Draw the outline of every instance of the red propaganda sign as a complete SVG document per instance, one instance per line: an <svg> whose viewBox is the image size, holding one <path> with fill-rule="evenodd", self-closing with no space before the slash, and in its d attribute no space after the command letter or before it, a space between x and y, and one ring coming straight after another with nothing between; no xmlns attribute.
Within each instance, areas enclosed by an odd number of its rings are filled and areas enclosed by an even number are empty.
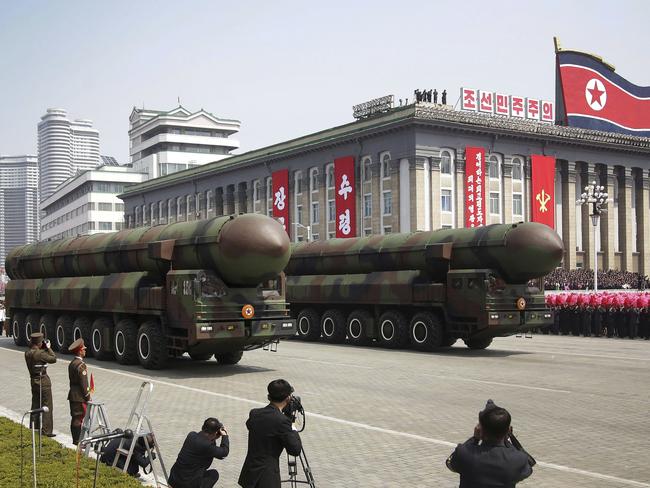
<svg viewBox="0 0 650 488"><path fill-rule="evenodd" d="M336 193L335 197L336 219L336 238L356 237L356 217L355 213L356 207L355 181L354 166L354 157L348 156L335 159L334 164L335 187Z"/></svg>
<svg viewBox="0 0 650 488"><path fill-rule="evenodd" d="M554 219L555 199L554 195L555 183L555 158L550 156L532 155L532 190L531 195L532 221L542 223L554 229Z"/></svg>
<svg viewBox="0 0 650 488"><path fill-rule="evenodd" d="M480 112L489 113L493 113L494 109L494 94L491 92L486 92L479 89L479 106L478 108Z"/></svg>
<svg viewBox="0 0 650 488"><path fill-rule="evenodd" d="M498 115L509 116L510 112L510 106L509 99L508 95L497 93L495 96L495 113Z"/></svg>
<svg viewBox="0 0 650 488"><path fill-rule="evenodd" d="M510 101L511 111L510 116L517 118L525 118L526 114L524 106L525 101L525 97L514 96L510 96Z"/></svg>
<svg viewBox="0 0 650 488"><path fill-rule="evenodd" d="M484 191L485 171L485 149L478 147L467 147L465 152L466 158L465 185L465 227L471 228L481 226L485 224L484 206L485 200Z"/></svg>
<svg viewBox="0 0 650 488"><path fill-rule="evenodd" d="M282 225L290 236L289 206L289 184L288 169L272 172L273 211L273 217L277 219Z"/></svg>
<svg viewBox="0 0 650 488"><path fill-rule="evenodd" d="M540 120L540 101L536 99L526 98L526 118L536 120Z"/></svg>

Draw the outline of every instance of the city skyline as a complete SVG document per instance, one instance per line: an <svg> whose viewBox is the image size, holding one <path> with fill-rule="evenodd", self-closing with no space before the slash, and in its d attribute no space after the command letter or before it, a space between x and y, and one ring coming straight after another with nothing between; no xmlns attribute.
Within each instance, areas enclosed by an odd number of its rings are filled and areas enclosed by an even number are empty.
<svg viewBox="0 0 650 488"><path fill-rule="evenodd" d="M74 2L58 5L35 1L7 5L1 22L0 39L8 47L4 61L11 68L0 71L0 82L10 92L0 124L0 154L36 154L36 124L48 107L64 107L73 115L91 119L102 135L101 153L114 155L121 163L128 161L128 118L134 106L169 110L180 104L192 110L204 109L220 117L242 120L241 149L246 151L351 121L351 105L392 92L398 98L412 98L414 88L448 89L448 103L455 104L461 85L554 100L555 62L551 38L556 34L564 46L596 53L615 65L618 72L641 85L650 84L650 67L638 62L650 36L643 25L642 2L626 2L614 12L607 2L577 2L567 6L555 1L525 11L513 2L496 2L484 10L479 2L470 2L461 9L450 3L432 5L416 3L400 4L399 10L387 2L346 6L337 2L325 8L289 3L281 9L260 3L249 7L195 2L182 8L172 4L156 11L156 22L141 21L151 15L152 2L127 6L126 2L89 6Z"/></svg>

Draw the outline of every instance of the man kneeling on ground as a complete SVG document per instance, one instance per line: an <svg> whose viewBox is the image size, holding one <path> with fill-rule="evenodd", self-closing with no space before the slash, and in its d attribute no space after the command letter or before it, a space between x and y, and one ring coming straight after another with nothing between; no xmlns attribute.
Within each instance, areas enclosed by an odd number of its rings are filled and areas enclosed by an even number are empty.
<svg viewBox="0 0 650 488"><path fill-rule="evenodd" d="M229 441L228 434L223 425L215 418L207 418L204 423L200 432L190 432L187 436L175 462L171 469L169 483L172 488L213 488L219 478L219 472L215 469L208 469L214 458L223 459L229 455ZM221 436L221 443L218 447L215 440Z"/></svg>

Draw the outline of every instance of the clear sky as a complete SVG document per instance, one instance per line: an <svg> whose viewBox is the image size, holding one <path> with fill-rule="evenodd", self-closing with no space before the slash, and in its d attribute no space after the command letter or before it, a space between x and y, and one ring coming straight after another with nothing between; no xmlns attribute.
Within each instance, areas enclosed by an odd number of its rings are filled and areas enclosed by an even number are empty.
<svg viewBox="0 0 650 488"><path fill-rule="evenodd" d="M446 88L453 104L462 85L551 100L554 96L554 66L553 35L559 36L564 47L596 53L615 65L618 73L637 85L650 85L648 3L643 1L417 1L263 1L195 1L139 0L67 1L5 0L0 3L0 154L36 153L37 123L48 107L65 108L72 118L91 118L100 132L101 153L116 156L121 163L128 162L128 118L133 106L168 110L180 103L191 111L203 108L220 117L242 120L240 139L242 152L352 121L352 105L386 94L412 98L414 88Z"/></svg>

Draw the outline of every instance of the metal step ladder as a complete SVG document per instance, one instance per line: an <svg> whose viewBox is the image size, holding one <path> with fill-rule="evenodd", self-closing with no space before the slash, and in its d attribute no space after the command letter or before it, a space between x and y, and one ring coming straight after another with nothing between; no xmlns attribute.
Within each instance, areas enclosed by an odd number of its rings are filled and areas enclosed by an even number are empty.
<svg viewBox="0 0 650 488"><path fill-rule="evenodd" d="M116 467L120 458L125 457L122 471L126 472L134 452L137 443L142 439L149 462L150 471L144 470L145 474L152 474L156 487L168 487L168 473L165 466L155 434L150 421L146 415L146 411L154 385L148 381L144 381L141 385L124 430L130 429L133 433L133 438L129 440L122 438L118 447L112 466ZM164 482L160 477L161 473L164 478Z"/></svg>
<svg viewBox="0 0 650 488"><path fill-rule="evenodd" d="M82 450L84 455L88 457L90 452L91 447L90 444L82 444L82 440L99 435L109 434L112 432L103 402L91 401L87 403L87 410L82 423L77 449Z"/></svg>

